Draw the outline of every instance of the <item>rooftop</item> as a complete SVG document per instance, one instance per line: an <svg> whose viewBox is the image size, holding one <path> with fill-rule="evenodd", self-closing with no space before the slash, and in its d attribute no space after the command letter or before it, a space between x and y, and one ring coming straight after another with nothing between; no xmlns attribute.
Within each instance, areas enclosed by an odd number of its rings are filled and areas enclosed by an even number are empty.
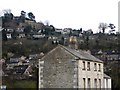
<svg viewBox="0 0 120 90"><path fill-rule="evenodd" d="M71 49L70 47L66 47L61 45L58 45L63 48L70 53L74 55L80 59L93 61L102 62L104 62L100 60L89 53L85 51L81 50L79 50Z"/></svg>
<svg viewBox="0 0 120 90"><path fill-rule="evenodd" d="M47 53L50 53L57 48L63 48L63 49L76 57L76 60L86 60L91 61L98 62L102 63L103 61L95 57L88 52L86 51L80 50L72 49L69 47L64 46L59 44L58 46L49 52ZM43 57L42 57L43 59L46 55Z"/></svg>
<svg viewBox="0 0 120 90"><path fill-rule="evenodd" d="M111 78L111 77L105 74L104 73L104 78L112 79Z"/></svg>

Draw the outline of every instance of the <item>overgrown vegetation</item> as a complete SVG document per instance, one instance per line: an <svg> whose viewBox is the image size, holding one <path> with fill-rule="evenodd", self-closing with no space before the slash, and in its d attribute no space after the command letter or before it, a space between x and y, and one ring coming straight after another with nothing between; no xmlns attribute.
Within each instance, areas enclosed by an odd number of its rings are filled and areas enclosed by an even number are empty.
<svg viewBox="0 0 120 90"><path fill-rule="evenodd" d="M8 90L9 89L11 88L11 89L12 90L12 88L14 88L22 89L23 88L27 89L31 90L29 89L33 90L37 90L38 86L37 87L38 84L36 80L15 80L8 78L10 77L6 77L2 79L4 80L2 81L4 86L5 85L6 85Z"/></svg>
<svg viewBox="0 0 120 90"><path fill-rule="evenodd" d="M52 45L52 42L47 40L47 39L32 40L22 39L18 39L20 40L11 40L3 42L2 45L3 53L2 51L3 57L4 58L8 58L7 55L8 52L14 53L16 56L22 56L20 55L28 56L30 54L39 53L44 52L42 53L46 53L56 46L57 45Z"/></svg>

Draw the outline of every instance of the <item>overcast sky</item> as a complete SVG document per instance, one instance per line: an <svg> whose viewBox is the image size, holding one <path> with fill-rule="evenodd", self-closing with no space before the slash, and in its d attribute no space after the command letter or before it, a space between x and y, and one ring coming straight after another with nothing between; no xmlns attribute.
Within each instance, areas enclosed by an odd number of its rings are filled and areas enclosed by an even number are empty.
<svg viewBox="0 0 120 90"><path fill-rule="evenodd" d="M50 22L49 23L53 25L57 28L71 28L78 29L82 27L84 30L91 29L95 32L99 31L98 30L98 26L100 22L111 23L115 24L117 30L118 26L118 1L120 0L0 0L0 13L1 15L3 9L11 9L12 13L15 15L20 15L21 10L23 10L27 12L33 12L33 13L36 17L36 21L41 21L44 23L46 20Z"/></svg>

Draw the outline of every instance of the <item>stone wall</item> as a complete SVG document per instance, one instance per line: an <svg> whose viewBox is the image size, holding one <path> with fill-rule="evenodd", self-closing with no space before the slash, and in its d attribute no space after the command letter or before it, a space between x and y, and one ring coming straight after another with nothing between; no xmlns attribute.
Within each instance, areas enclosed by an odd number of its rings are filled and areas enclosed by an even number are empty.
<svg viewBox="0 0 120 90"><path fill-rule="evenodd" d="M40 60L42 61L42 60L44 61L43 70L43 83L42 83L44 88L74 88L72 87L76 84L72 81L74 81L74 69L75 65L74 63L76 62L73 62L74 56L69 53L62 48L58 47L54 49L50 52L44 57Z"/></svg>

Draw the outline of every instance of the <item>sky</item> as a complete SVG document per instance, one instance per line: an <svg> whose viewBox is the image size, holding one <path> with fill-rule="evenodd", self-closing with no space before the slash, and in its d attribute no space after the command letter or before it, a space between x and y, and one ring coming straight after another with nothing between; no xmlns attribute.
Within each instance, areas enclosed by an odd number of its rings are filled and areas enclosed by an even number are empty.
<svg viewBox="0 0 120 90"><path fill-rule="evenodd" d="M11 11L14 15L19 16L21 11L22 10L23 10L28 13L32 11L35 16L36 21L38 22L40 21L44 23L47 21L48 21L50 25L52 25L57 28L69 28L78 29L83 28L83 30L86 30L91 29L95 32L96 32L100 31L98 29L99 23L103 22L109 24L109 23L113 23L116 27L116 32L118 29L118 4L119 0L0 0L0 15L2 15L2 10L7 9L11 9Z"/></svg>

